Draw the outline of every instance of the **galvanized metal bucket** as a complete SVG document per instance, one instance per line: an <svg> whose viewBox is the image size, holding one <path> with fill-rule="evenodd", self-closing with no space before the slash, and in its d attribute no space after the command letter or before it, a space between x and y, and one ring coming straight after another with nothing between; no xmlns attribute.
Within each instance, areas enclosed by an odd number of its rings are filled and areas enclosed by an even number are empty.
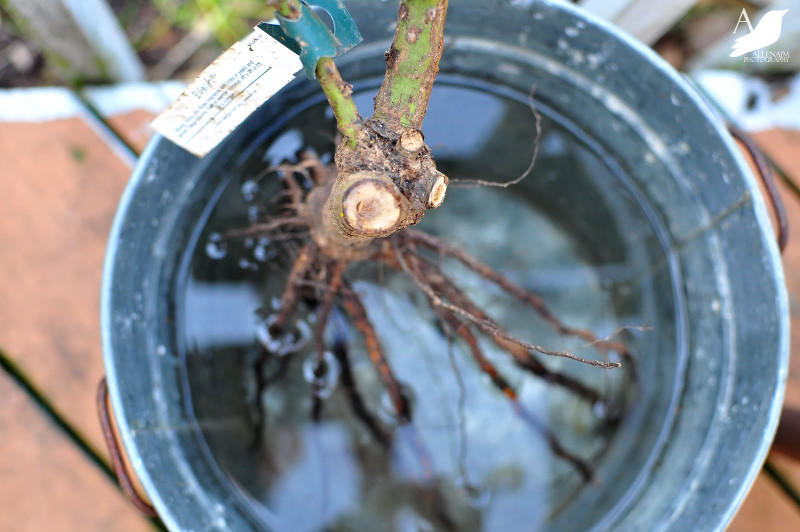
<svg viewBox="0 0 800 532"><path fill-rule="evenodd" d="M729 522L763 463L777 424L788 363L788 308L780 259L758 186L725 128L687 83L651 50L566 3L464 0L452 3L447 23L448 44L441 66L443 79L474 79L525 95L535 86L537 102L605 160L611 171L605 201L618 186L631 203L643 204L653 226L625 226L626 206L620 205L616 233L587 217L584 228L604 254L642 255L652 314L659 325L637 357L644 396L629 414L601 465L602 488L584 490L541 526L554 530L720 530ZM141 157L118 211L107 255L102 301L102 331L110 396L126 453L159 514L171 530L245 530L275 527L235 482L235 476L210 449L193 413L192 394L187 392L179 294L186 277L188 254L197 243L198 222L214 206L226 168L238 161L280 121L281 113L319 96L317 86L301 80L280 93L205 159L197 159L161 138L154 139ZM338 61L344 77L355 80L379 77L395 14L391 5L371 0L346 1L366 41ZM567 201L591 201L563 175L537 192ZM648 248L664 251L659 261L647 258ZM225 395L218 388L203 393Z"/></svg>

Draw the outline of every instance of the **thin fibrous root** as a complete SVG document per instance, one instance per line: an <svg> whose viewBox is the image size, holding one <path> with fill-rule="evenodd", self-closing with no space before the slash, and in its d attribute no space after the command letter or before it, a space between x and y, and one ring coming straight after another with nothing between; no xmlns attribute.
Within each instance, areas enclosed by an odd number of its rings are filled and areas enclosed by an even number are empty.
<svg viewBox="0 0 800 532"><path fill-rule="evenodd" d="M511 180L503 182L490 181L481 179L456 179L452 180L453 186L460 188L488 187L507 188L518 184L531 174L535 166L538 156L541 144L542 130L542 118L535 106L534 97L536 86L531 87L528 98L529 107L534 118L535 130L535 136L533 142L533 150L529 164L522 174Z"/></svg>
<svg viewBox="0 0 800 532"><path fill-rule="evenodd" d="M297 172L301 173L320 166L319 160L308 157L304 153L298 163L291 163L287 162L280 164L264 168L252 181L258 182L268 175L269 173L283 171Z"/></svg>
<svg viewBox="0 0 800 532"><path fill-rule="evenodd" d="M621 367L620 363L585 358L565 351L550 350L542 346L525 342L512 336L500 328L496 323L484 316L478 316L467 310L440 297L432 287L426 274L409 267L394 239L391 239L396 250L395 254L400 267L408 274L421 290L429 296L432 304L451 311L460 317L474 323L485 333L494 338L499 338L521 347L530 352L536 352L546 355L567 358L590 365L607 369ZM425 261L418 261L417 264L426 264L426 269L434 267ZM416 258L417 256L413 251L413 247L409 246L412 252L410 256ZM393 260L388 260L389 264L393 264Z"/></svg>
<svg viewBox="0 0 800 532"><path fill-rule="evenodd" d="M312 180L315 185L322 185L330 177L321 163L315 150L309 148L302 151L300 158L300 165L310 173Z"/></svg>
<svg viewBox="0 0 800 532"><path fill-rule="evenodd" d="M267 235L275 230L287 227L306 227L308 222L304 218L292 216L293 217L285 217L277 218L268 222L255 224L249 226L245 228L237 229L233 229L225 232L220 235L221 239L226 240L242 237L263 235Z"/></svg>
<svg viewBox="0 0 800 532"><path fill-rule="evenodd" d="M261 171L256 177L252 179L252 183L258 183L271 173L275 171L283 181L287 188L281 193L288 195L291 205L296 209L303 205L306 194L305 187L295 179L295 174L299 174L305 177L311 185L319 184L321 179L320 174L320 164L318 159L313 159L303 153L301 160L297 163L284 163L274 166L270 166Z"/></svg>
<svg viewBox="0 0 800 532"><path fill-rule="evenodd" d="M405 235L412 243L426 248L436 253L454 258L478 274L492 282L512 296L529 305L548 323L560 334L578 337L592 345L604 350L612 350L618 352L627 362L632 360L628 348L622 342L599 338L589 330L569 326L560 321L547 306L541 297L523 288L492 268L461 249L448 244L433 236L417 230L406 230Z"/></svg>
<svg viewBox="0 0 800 532"><path fill-rule="evenodd" d="M390 265L403 270L428 297L433 306L450 311L460 318L476 325L499 345L513 356L523 367L543 376L552 382L564 385L589 400L595 400L599 397L597 393L568 376L550 372L534 357L532 351L547 355L563 357L606 369L619 367L621 363L587 359L567 352L550 350L538 345L527 343L512 336L503 330L493 321L434 266L416 253L414 246L406 246L406 250L401 250L396 238L390 238L392 251L385 250L380 258ZM452 297L457 301L448 300Z"/></svg>
<svg viewBox="0 0 800 532"><path fill-rule="evenodd" d="M322 302L317 314L317 322L313 336L316 352L313 373L315 380L312 386L314 392L312 399L311 418L316 422L320 421L323 405L323 401L319 392L322 386L320 380L330 368L325 368L324 357L325 350L324 341L324 334L335 298L341 286L345 269L347 264L342 261L332 261L325 265L323 271L329 275Z"/></svg>
<svg viewBox="0 0 800 532"><path fill-rule="evenodd" d="M280 303L280 309L278 314L274 321L270 324L270 334L274 335L280 332L295 312L298 300L296 285L302 281L310 268L319 256L319 248L311 241L300 250L298 257L294 263L287 279Z"/></svg>
<svg viewBox="0 0 800 532"><path fill-rule="evenodd" d="M341 387L346 394L351 408L354 414L363 424L381 446L385 448L389 447L391 443L391 438L381 427L378 421L367 409L362 396L359 391L354 376L345 344L341 342L335 342L332 348L332 353L338 361L340 365L340 371Z"/></svg>
<svg viewBox="0 0 800 532"><path fill-rule="evenodd" d="M327 273L329 276L325 293L317 315L317 322L314 334L314 339L316 351L316 361L318 368L321 363L324 351L324 331L337 294L338 294L343 282L343 275L347 265L346 261L332 261L327 263Z"/></svg>
<svg viewBox="0 0 800 532"><path fill-rule="evenodd" d="M253 366L255 378L255 387L254 422L253 438L250 445L250 449L254 450L259 448L261 444L262 433L265 423L266 413L261 398L262 392L272 383L276 381L285 374L288 367L288 358L284 357L277 357L279 367L273 374L269 376L265 374L267 363L274 355L265 348L261 346L261 351Z"/></svg>
<svg viewBox="0 0 800 532"><path fill-rule="evenodd" d="M461 338L466 342L473 357L481 370L489 376L492 382L511 402L515 411L525 422L546 439L554 455L565 460L573 465L587 482L591 482L594 476L591 467L579 456L567 450L554 434L542 426L531 414L526 411L520 402L517 392L486 357L482 351L475 336L467 325L461 321L451 312L443 309L442 316Z"/></svg>
<svg viewBox="0 0 800 532"><path fill-rule="evenodd" d="M521 367L547 381L567 388L590 402L594 403L600 399L600 394L572 377L550 370L530 352L515 342L508 341L504 335L490 334L491 339L501 348L509 353ZM499 330L498 326L462 291L448 279L433 265L421 259L419 265L426 280L431 283L431 287L452 303L456 305L482 320L490 322Z"/></svg>
<svg viewBox="0 0 800 532"><path fill-rule="evenodd" d="M350 287L346 285L341 294L342 301L354 324L364 338L366 350L369 357L376 369L382 382L388 393L398 418L402 422L410 422L411 414L408 402L402 391L401 385L395 376L384 356L377 336L367 316L366 310L358 297Z"/></svg>
<svg viewBox="0 0 800 532"><path fill-rule="evenodd" d="M546 438L551 449L554 454L573 464L579 471L586 482L594 482L594 474L592 470L580 457L563 447L563 446L553 432L547 429L541 421L537 419L519 402L514 402L515 409L520 416L528 422L528 424L534 427Z"/></svg>
<svg viewBox="0 0 800 532"><path fill-rule="evenodd" d="M498 331L488 334L494 343L513 357L516 363L524 369L550 383L561 386L571 391L588 402L593 404L601 399L601 394L571 376L550 370L532 353L517 342L507 340L508 336L463 292L434 266L421 259L416 265L420 268L422 276L434 291L440 294L452 304L483 321L492 324L493 330Z"/></svg>
<svg viewBox="0 0 800 532"><path fill-rule="evenodd" d="M426 492L429 506L447 530L455 530L454 523L446 511L443 498L435 483L433 465L432 460L419 433L411 422L412 418L410 407L399 382L395 376L384 355L376 334L368 318L365 308L352 288L343 283L343 288L340 293L342 301L354 324L364 338L367 353L377 370L380 378L389 395L394 407L399 423L395 436L402 435L408 441L422 469L422 476L427 488Z"/></svg>

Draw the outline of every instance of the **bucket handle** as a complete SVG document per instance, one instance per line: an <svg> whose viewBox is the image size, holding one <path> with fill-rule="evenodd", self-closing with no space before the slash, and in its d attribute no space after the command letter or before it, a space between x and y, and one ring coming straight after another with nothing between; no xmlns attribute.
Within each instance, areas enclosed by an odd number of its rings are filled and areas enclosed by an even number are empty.
<svg viewBox="0 0 800 532"><path fill-rule="evenodd" d="M748 135L734 126L729 124L728 129L731 135L742 144L749 154L753 161L758 171L757 173L767 193L767 199L768 199L777 222L777 240L780 251L783 252L788 241L789 226L785 208L774 182L774 178L771 170L764 156L759 149Z"/></svg>
<svg viewBox="0 0 800 532"><path fill-rule="evenodd" d="M109 408L107 379L104 375L99 384L96 397L96 405L105 442L111 458L115 474L119 484L125 494L132 504L143 514L149 517L158 517L157 513L151 504L142 498L135 489L123 460L119 442L111 424L111 413Z"/></svg>

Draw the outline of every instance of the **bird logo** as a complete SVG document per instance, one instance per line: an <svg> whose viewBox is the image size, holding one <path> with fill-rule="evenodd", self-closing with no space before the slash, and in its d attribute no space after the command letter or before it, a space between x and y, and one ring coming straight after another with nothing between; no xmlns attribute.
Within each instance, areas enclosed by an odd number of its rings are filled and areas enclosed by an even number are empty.
<svg viewBox="0 0 800 532"><path fill-rule="evenodd" d="M730 57L738 57L745 54L768 46L776 42L780 37L782 26L782 20L788 9L782 10L772 10L763 15L757 24L755 28L752 27L745 11L743 11L736 28L738 29L743 17L751 31L750 33L735 40Z"/></svg>

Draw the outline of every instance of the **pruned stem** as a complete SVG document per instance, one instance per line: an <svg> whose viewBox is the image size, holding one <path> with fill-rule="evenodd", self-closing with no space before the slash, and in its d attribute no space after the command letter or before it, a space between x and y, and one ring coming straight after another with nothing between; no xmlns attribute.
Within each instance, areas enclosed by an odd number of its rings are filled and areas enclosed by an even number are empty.
<svg viewBox="0 0 800 532"><path fill-rule="evenodd" d="M373 118L382 121L400 133L407 128L420 129L426 112L433 84L439 69L439 63L443 49L443 36L448 0L402 0L399 7L398 22L393 43L386 55L387 70L383 83L375 100L375 110Z"/></svg>
<svg viewBox="0 0 800 532"><path fill-rule="evenodd" d="M328 188L314 193L309 202L313 220L312 237L326 255L344 260L362 258L364 248L372 241L417 223L427 209L438 207L444 199L449 179L438 171L420 130L443 49L443 34L448 0L401 0L395 38L387 56L386 76L376 99L375 112L371 120L362 120L352 96L352 86L343 80L332 57L319 59L315 69L316 76L336 117L338 130L345 137L336 152L337 177ZM268 0L267 4L285 18L303 17L300 0Z"/></svg>

